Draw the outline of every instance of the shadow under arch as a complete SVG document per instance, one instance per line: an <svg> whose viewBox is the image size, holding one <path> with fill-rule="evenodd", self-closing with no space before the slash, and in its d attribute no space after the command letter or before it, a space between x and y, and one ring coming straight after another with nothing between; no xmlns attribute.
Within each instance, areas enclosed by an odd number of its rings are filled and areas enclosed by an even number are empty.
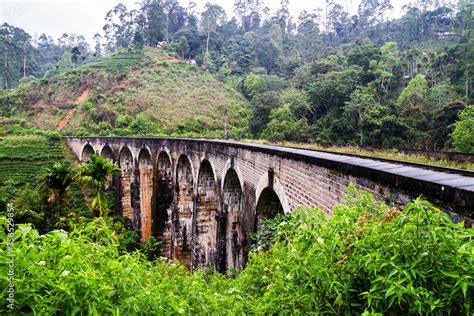
<svg viewBox="0 0 474 316"><path fill-rule="evenodd" d="M274 190L269 187L265 187L261 193L258 199L256 207L255 219L254 232L261 232L261 219L272 219L279 214L284 214L284 210L281 202L278 196Z"/></svg>
<svg viewBox="0 0 474 316"><path fill-rule="evenodd" d="M163 242L163 252L167 257L171 258L171 229L172 225L171 220L172 216L173 190L173 170L170 155L165 151L161 151L158 155L156 165L156 169L154 177L154 190L152 208L152 235Z"/></svg>
<svg viewBox="0 0 474 316"><path fill-rule="evenodd" d="M115 160L115 158L112 150L110 146L106 145L101 149L100 156L102 156L109 160L110 161L114 162Z"/></svg>
<svg viewBox="0 0 474 316"><path fill-rule="evenodd" d="M243 222L244 218L244 198L240 180L236 171L234 168L230 168L227 172L224 179L222 194L222 216L219 217L218 242L220 237L223 241L218 245L219 250L218 271L226 270L230 268L239 268L243 267L245 258L245 235Z"/></svg>
<svg viewBox="0 0 474 316"><path fill-rule="evenodd" d="M215 176L212 166L209 160L205 159L201 162L199 170L197 188L195 213L193 217L195 232L195 239L193 255L193 269L205 266L215 266L217 261L217 235L218 227L217 216L219 212L219 207L220 203Z"/></svg>
<svg viewBox="0 0 474 316"><path fill-rule="evenodd" d="M81 160L82 162L87 161L92 154L95 154L95 151L93 147L88 142L83 148L81 154Z"/></svg>

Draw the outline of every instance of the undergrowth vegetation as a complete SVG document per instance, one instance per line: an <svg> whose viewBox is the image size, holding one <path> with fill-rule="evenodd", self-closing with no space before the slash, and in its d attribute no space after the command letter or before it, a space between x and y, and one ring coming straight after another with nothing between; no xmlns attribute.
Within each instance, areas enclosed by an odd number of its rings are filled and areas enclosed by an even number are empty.
<svg viewBox="0 0 474 316"><path fill-rule="evenodd" d="M474 230L464 228L463 223L453 224L447 215L424 201L417 200L409 204L402 210L375 202L373 196L352 191L348 194L346 203L335 207L333 216L329 218L319 209L299 209L270 223L273 238L268 250L260 247L251 252L246 268L232 277L205 270L190 273L178 263L160 259L150 262L139 252L128 253L120 250L124 237L107 219L99 218L87 223L80 222L70 223L70 233L57 229L42 236L30 225L20 225L14 235L16 312L83 314L244 314L305 313L349 314L367 313L472 314L474 297L474 245L472 241ZM1 219L1 268L6 269L6 218ZM7 278L0 278L2 301L6 298ZM8 312L2 304L0 314Z"/></svg>

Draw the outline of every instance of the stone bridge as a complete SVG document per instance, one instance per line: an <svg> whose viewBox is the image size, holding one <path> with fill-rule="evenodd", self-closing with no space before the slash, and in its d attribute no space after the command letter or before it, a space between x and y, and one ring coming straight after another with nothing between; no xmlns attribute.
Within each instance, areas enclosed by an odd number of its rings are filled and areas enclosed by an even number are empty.
<svg viewBox="0 0 474 316"><path fill-rule="evenodd" d="M119 163L122 173L111 182L117 193L116 211L128 218L140 232L142 241L154 236L163 241L167 257L177 259L191 269L206 266L222 271L231 268L239 268L244 265L250 242L249 233L258 231L261 218L270 218L279 213L287 213L301 205L309 207L319 207L329 215L333 206L343 201L349 183L369 192L379 199L396 204L404 204L421 195L443 209L469 221L474 217L474 179L469 171L462 174L444 172L371 159L309 150L217 140L146 137L67 137L67 143L81 161L87 160L94 152Z"/></svg>

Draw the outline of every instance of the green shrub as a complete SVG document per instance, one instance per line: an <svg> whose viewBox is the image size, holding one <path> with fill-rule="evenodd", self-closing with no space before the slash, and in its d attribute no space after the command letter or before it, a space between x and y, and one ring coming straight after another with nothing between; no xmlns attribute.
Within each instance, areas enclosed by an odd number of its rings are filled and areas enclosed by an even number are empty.
<svg viewBox="0 0 474 316"><path fill-rule="evenodd" d="M294 117L288 105L283 106L272 110L270 116L270 120L262 132L261 137L271 141L286 140L308 140L311 136L311 128L306 119L304 118L297 120Z"/></svg>
<svg viewBox="0 0 474 316"><path fill-rule="evenodd" d="M255 96L259 91L261 87L263 80L261 77L253 73L250 73L250 74L246 76L242 83L242 89L245 94L246 95L251 98Z"/></svg>
<svg viewBox="0 0 474 316"><path fill-rule="evenodd" d="M464 315L471 314L474 297L473 267L474 261L474 230L464 228L463 223L453 224L447 215L426 202L416 200L401 210L378 203L368 194L356 195L352 189L344 205L335 206L332 218L318 209L299 208L280 221L276 220L271 224L272 235L269 239L273 245L270 249L252 252L246 268L240 272L232 269L226 277L206 268L190 275L181 265L160 259L150 263L141 252L125 253L121 250L127 232L108 219L99 218L87 223L77 222L70 233L59 230L41 235L29 225L20 225L15 232L15 313L114 314L376 314L407 314ZM0 216L0 258L6 258L6 219ZM7 278L0 278L1 300L6 298ZM9 312L4 303L0 308L2 314ZM6 261L1 259L2 270L6 269Z"/></svg>
<svg viewBox="0 0 474 316"><path fill-rule="evenodd" d="M148 260L151 261L158 259L162 255L161 251L162 245L162 241L158 240L152 236L151 235L150 239L140 245L140 249L142 253L144 253Z"/></svg>
<svg viewBox="0 0 474 316"><path fill-rule="evenodd" d="M271 248L275 242L275 238L278 232L278 225L286 225L285 220L287 220L289 215L277 214L274 218L270 219L261 219L261 230L256 233L252 233L250 236L252 240L251 251L257 252L255 251L267 250Z"/></svg>
<svg viewBox="0 0 474 316"><path fill-rule="evenodd" d="M469 106L463 110L459 114L459 119L455 124L455 128L452 134L453 143L456 150L467 153L474 153L474 106Z"/></svg>
<svg viewBox="0 0 474 316"><path fill-rule="evenodd" d="M47 138L49 142L53 144L58 142L61 138L61 136L59 132L55 131L47 131L45 135Z"/></svg>
<svg viewBox="0 0 474 316"><path fill-rule="evenodd" d="M254 294L247 296L255 314L270 314L279 312L354 313L373 310L385 313L392 312L399 314L442 314L448 312L455 314L468 314L472 312L474 297L474 245L471 240L474 236L474 230L464 228L463 223L453 224L447 215L425 202L418 200L407 205L403 211L374 202L373 196L363 194L358 198L350 195L346 204L335 207L333 217L327 218L321 210L300 209L293 212L285 225L278 226L277 241L269 252L252 254L247 269L241 274L240 287Z"/></svg>
<svg viewBox="0 0 474 316"><path fill-rule="evenodd" d="M90 100L87 100L83 102L82 101L81 106L84 110L86 112L91 116L93 116L96 114L97 106L98 106L97 103Z"/></svg>

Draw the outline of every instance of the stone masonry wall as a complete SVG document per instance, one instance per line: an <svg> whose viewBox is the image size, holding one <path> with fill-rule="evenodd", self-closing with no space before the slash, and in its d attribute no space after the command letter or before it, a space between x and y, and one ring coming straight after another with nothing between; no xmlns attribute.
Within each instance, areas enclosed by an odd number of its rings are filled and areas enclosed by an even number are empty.
<svg viewBox="0 0 474 316"><path fill-rule="evenodd" d="M344 161L351 161L350 156L336 161L311 157L297 151L280 151L263 146L186 139L105 137L90 137L78 138L70 137L66 141L79 158L90 154L90 146L98 153L106 146L110 147L120 164L122 169L120 194L123 216L132 216L130 186L133 175L128 171L138 165L140 155L145 151L151 160L148 164L140 163L139 176L140 194L138 194L140 208L142 239L146 240L152 234L164 241L164 252L168 257L180 259L187 267L214 266L219 270L238 268L245 264L246 256L250 242L249 233L255 230L256 205L263 191L273 190L284 212L289 212L299 206L318 207L330 215L335 204L343 202L349 183L373 194L376 198L398 204L404 204L420 195L433 193L431 200L446 208L465 206L467 214L473 215L468 193L457 191L451 188L440 188L435 184L392 175L362 166L354 166ZM126 168L123 163L127 158L132 165ZM405 187L406 183L414 185Z"/></svg>

